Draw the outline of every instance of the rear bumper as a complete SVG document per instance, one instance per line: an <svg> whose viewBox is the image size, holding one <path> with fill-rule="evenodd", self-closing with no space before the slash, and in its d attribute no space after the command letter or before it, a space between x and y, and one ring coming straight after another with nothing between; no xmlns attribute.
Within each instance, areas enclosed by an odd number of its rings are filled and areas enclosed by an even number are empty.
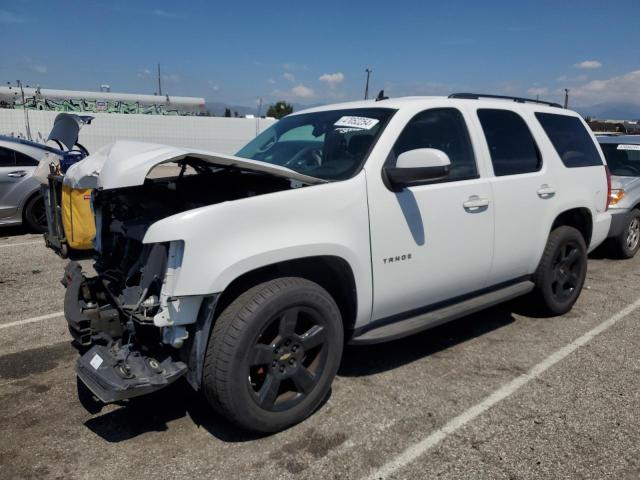
<svg viewBox="0 0 640 480"><path fill-rule="evenodd" d="M621 234L625 228L628 220L629 210L627 209L610 209L611 219L611 223L610 228L608 233L608 237L615 237Z"/></svg>
<svg viewBox="0 0 640 480"><path fill-rule="evenodd" d="M609 231L611 223L611 214L608 212L601 212L603 213L598 213L594 219L593 230L591 241L589 247L589 253L596 248L607 238Z"/></svg>

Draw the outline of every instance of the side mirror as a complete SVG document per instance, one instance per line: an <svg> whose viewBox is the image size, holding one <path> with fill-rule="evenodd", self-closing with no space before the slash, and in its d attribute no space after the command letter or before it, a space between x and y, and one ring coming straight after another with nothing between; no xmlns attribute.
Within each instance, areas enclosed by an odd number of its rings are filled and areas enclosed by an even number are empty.
<svg viewBox="0 0 640 480"><path fill-rule="evenodd" d="M389 188L395 191L398 191L406 187L421 185L446 178L450 170L450 160L447 154L440 150L429 148L421 148L404 152L398 156L395 167L388 166L383 169L383 179Z"/></svg>

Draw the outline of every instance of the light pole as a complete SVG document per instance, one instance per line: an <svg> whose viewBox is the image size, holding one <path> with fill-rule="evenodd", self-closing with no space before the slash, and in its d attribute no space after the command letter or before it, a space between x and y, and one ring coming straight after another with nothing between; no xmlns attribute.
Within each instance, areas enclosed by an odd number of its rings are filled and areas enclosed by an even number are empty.
<svg viewBox="0 0 640 480"><path fill-rule="evenodd" d="M17 80L16 82L18 87L20 88L24 116L25 118L25 127L27 139L31 141L32 139L30 128L30 124L29 120L28 111L26 103L23 85L21 81Z"/></svg>
<svg viewBox="0 0 640 480"><path fill-rule="evenodd" d="M566 88L563 90L565 91L564 108L565 109L569 108L568 107L569 93L570 90Z"/></svg>
<svg viewBox="0 0 640 480"><path fill-rule="evenodd" d="M364 99L366 100L368 99L369 85L370 75L372 72L372 70L368 68L365 69L365 70L367 74L366 80L365 93Z"/></svg>

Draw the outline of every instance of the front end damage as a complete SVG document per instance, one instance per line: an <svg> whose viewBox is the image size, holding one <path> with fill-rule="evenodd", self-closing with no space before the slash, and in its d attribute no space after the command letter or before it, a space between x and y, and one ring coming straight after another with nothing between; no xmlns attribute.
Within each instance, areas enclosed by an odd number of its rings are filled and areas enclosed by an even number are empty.
<svg viewBox="0 0 640 480"><path fill-rule="evenodd" d="M78 164L75 172L70 169L71 181L81 186L95 188L92 204L96 225L94 276L88 275L77 262L70 262L65 270L62 282L66 289L64 309L73 343L81 354L76 367L78 376L97 398L104 403L116 402L156 391L183 377L197 390L200 386L202 366L218 294L175 296L185 244L180 238L180 232L175 232L176 240L163 243L144 243L145 232L157 221L176 214L225 202L304 186L306 178L287 178L288 170L276 167L270 172L239 159L231 161L227 157L188 152L164 146L135 146L141 153L137 156L126 155L117 144L109 150ZM163 167L161 174L150 174L158 163ZM130 171L139 177L131 179ZM130 169L122 167L126 160Z"/></svg>

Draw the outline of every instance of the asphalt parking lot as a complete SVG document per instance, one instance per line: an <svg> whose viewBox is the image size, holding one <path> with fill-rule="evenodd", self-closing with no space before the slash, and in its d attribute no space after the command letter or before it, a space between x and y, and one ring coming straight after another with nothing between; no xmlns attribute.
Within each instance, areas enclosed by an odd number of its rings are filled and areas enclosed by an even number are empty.
<svg viewBox="0 0 640 480"><path fill-rule="evenodd" d="M477 479L640 478L640 287L640 257L629 261L610 260L597 253L590 260L586 287L572 313L558 318L535 318L520 301L497 307L410 338L374 347L348 347L330 397L317 413L301 424L277 435L257 437L237 430L210 411L202 398L181 383L126 406L108 406L93 415L83 408L77 398L74 368L76 353L70 345L62 312L63 288L59 282L64 262L45 248L40 236L3 228L0 237L0 478L188 478L233 479L291 478L464 478Z"/></svg>

